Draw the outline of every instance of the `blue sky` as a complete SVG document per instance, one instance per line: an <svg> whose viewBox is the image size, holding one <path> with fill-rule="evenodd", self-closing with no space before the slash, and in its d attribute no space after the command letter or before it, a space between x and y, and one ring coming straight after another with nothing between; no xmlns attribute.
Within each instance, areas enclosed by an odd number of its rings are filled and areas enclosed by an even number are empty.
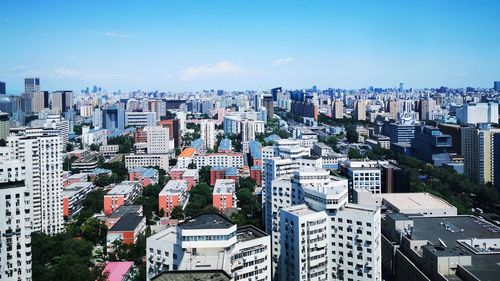
<svg viewBox="0 0 500 281"><path fill-rule="evenodd" d="M460 87L470 86L491 87L494 80L500 80L500 1L470 1L450 0L428 1L150 1L19 1L3 0L0 9L0 81L6 81L9 94L22 91L24 76L37 76L41 78L42 88L47 90L68 89L76 90L96 84L110 90L130 90L134 89L172 91L210 89L268 89L275 86L290 88L320 87L357 88L369 86L393 87L404 81L406 87L420 88L441 86Z"/></svg>

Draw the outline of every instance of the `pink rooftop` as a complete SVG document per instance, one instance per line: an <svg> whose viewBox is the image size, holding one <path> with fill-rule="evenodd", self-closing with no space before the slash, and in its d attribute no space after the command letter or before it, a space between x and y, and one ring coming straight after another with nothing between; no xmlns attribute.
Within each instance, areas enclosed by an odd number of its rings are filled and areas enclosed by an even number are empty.
<svg viewBox="0 0 500 281"><path fill-rule="evenodd" d="M125 262L109 262L106 266L102 273L107 272L109 273L107 280L110 281L121 281L124 279L124 275L128 272L133 265L133 262L129 261Z"/></svg>

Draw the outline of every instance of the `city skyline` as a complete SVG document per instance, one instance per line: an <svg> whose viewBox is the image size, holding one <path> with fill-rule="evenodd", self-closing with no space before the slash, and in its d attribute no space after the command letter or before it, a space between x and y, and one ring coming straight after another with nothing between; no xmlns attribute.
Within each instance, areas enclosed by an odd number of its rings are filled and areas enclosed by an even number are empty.
<svg viewBox="0 0 500 281"><path fill-rule="evenodd" d="M280 85L290 88L301 88L316 85L320 88L361 88L370 86L392 88L404 82L405 88L458 87L480 87L491 88L494 80L499 80L500 66L492 62L500 61L500 21L495 13L500 6L497 1L486 1L479 5L465 1L416 1L401 3L391 1L343 3L317 2L312 5L298 2L276 3L258 2L250 4L221 1L210 3L152 2L147 3L87 1L83 3L70 3L25 1L25 6L13 1L7 1L0 13L0 36L6 39L0 48L0 81L7 82L7 94L20 94L23 90L25 77L41 77L41 89L48 90L68 89L77 91L87 86L98 85L109 90L129 90L192 91L207 89L242 90L247 89L267 89Z"/></svg>

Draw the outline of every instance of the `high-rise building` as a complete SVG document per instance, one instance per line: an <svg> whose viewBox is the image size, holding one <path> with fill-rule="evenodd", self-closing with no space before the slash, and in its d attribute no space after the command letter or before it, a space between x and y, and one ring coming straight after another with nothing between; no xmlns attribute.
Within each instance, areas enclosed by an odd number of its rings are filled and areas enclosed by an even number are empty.
<svg viewBox="0 0 500 281"><path fill-rule="evenodd" d="M348 160L341 163L341 170L344 174L348 176L349 180L350 197L352 200L353 190L367 190L375 194L381 193L382 187L382 170L380 164L384 164L388 161L383 162L381 161L366 161L362 160L356 161L352 160Z"/></svg>
<svg viewBox="0 0 500 281"><path fill-rule="evenodd" d="M429 120L433 119L431 115L432 111L435 109L436 105L436 104L435 100L428 98L430 99L426 99L420 100L420 110L419 114L420 120Z"/></svg>
<svg viewBox="0 0 500 281"><path fill-rule="evenodd" d="M359 100L357 101L356 101L354 109L353 116L355 120L365 121L366 119L366 101L364 100Z"/></svg>
<svg viewBox="0 0 500 281"><path fill-rule="evenodd" d="M146 247L147 259L147 281L159 274L172 271L191 272L186 277L201 272L220 270L231 276L231 280L271 280L270 247L270 237L260 230L253 226L238 227L219 214L203 214L185 221L175 226L171 226L147 238ZM213 280L218 279L222 276L219 272L218 277L212 274ZM211 279L203 278L197 280L207 280Z"/></svg>
<svg viewBox="0 0 500 281"><path fill-rule="evenodd" d="M272 181L277 178L293 174L293 172L299 168L299 164L294 161L290 159L281 159L276 157L269 159L264 159L263 168L263 174L262 183L263 187L262 192L262 206L263 222L265 233L272 234L272 218L277 214L273 214L273 210L272 206L273 202L273 186Z"/></svg>
<svg viewBox="0 0 500 281"><path fill-rule="evenodd" d="M456 114L459 124L472 124L489 123L493 123L498 124L499 111L499 107L498 103L491 102L487 103L466 103L456 110Z"/></svg>
<svg viewBox="0 0 500 281"><path fill-rule="evenodd" d="M494 81L494 87L493 87L495 91L500 92L500 81Z"/></svg>
<svg viewBox="0 0 500 281"><path fill-rule="evenodd" d="M496 170L500 168L494 165L499 162L496 156L500 153L494 149L500 146L496 143L500 138L500 129L481 128L473 126L468 126L461 129L462 145L462 154L464 158L464 172L470 180L480 184L491 183L494 185L499 185L500 178L495 180Z"/></svg>
<svg viewBox="0 0 500 281"><path fill-rule="evenodd" d="M31 250L32 215L30 213L32 209L32 191L27 186L25 181L26 179L25 166L22 160L16 159L14 151L10 148L6 147L0 147L0 196L1 200L0 207L0 247L0 280L12 281L23 280L31 280L32 275L31 270L32 259Z"/></svg>
<svg viewBox="0 0 500 281"><path fill-rule="evenodd" d="M38 78L25 78L25 93L31 93L35 92L40 91L40 79Z"/></svg>
<svg viewBox="0 0 500 281"><path fill-rule="evenodd" d="M398 101L396 100L390 100L388 103L388 112L390 113L391 119L396 120L397 120L398 114Z"/></svg>
<svg viewBox="0 0 500 281"><path fill-rule="evenodd" d="M0 95L6 95L6 84L5 82L1 82L0 80Z"/></svg>
<svg viewBox="0 0 500 281"><path fill-rule="evenodd" d="M33 93L22 93L21 98L21 111L27 114L27 115L31 115L33 113L32 106Z"/></svg>
<svg viewBox="0 0 500 281"><path fill-rule="evenodd" d="M415 137L411 142L412 150L412 154L417 158L421 160L431 164L435 166L441 166L442 164L451 162L449 150L452 145L452 137L448 135L442 133L438 128L430 126L422 126L416 126Z"/></svg>
<svg viewBox="0 0 500 281"><path fill-rule="evenodd" d="M41 231L47 234L51 235L59 233L64 230L63 217L63 197L62 192L63 152L65 148L59 131L54 135L52 130L36 129L29 128L15 136L12 135L7 138L9 146L16 150L16 159L23 161L26 168L26 186L31 190L33 206L31 212L32 212L33 231Z"/></svg>
<svg viewBox="0 0 500 281"><path fill-rule="evenodd" d="M58 112L61 113L66 112L69 108L73 107L73 92L71 91L55 91L57 92L53 92L50 96L51 102L51 108L54 112Z"/></svg>
<svg viewBox="0 0 500 281"><path fill-rule="evenodd" d="M381 280L380 209L376 207L364 207L357 205L347 204L348 196L347 180L330 176L328 171L311 168L303 168L293 174L292 183L292 191L303 204L283 208L278 212L279 250L279 280Z"/></svg>
<svg viewBox="0 0 500 281"><path fill-rule="evenodd" d="M146 133L147 137L147 144L146 146L148 154L164 154L168 153L172 149L174 149L173 142L170 141L169 132L170 134L170 129L165 127L159 126L148 126L143 128Z"/></svg>
<svg viewBox="0 0 500 281"><path fill-rule="evenodd" d="M106 108L102 111L103 117L102 116L103 128L104 128L108 130L116 130L114 129L123 130L125 127L125 113L124 109L118 106L111 106L107 108Z"/></svg>
<svg viewBox="0 0 500 281"><path fill-rule="evenodd" d="M277 99L279 94L282 93L282 87L278 87L276 88L271 89L271 95L273 96L273 100L275 101L279 100Z"/></svg>
<svg viewBox="0 0 500 281"><path fill-rule="evenodd" d="M204 120L199 124L200 126L200 136L204 143L205 149L209 149L213 150L215 148L216 136L215 124L214 121Z"/></svg>
<svg viewBox="0 0 500 281"><path fill-rule="evenodd" d="M128 111L126 112L125 113L125 126L143 127L148 126L153 126L155 125L157 120L156 113L157 112L138 112Z"/></svg>
<svg viewBox="0 0 500 281"><path fill-rule="evenodd" d="M262 100L263 107L265 107L267 111L267 118L268 120L273 118L274 116L274 105L273 96L271 95L266 95L263 95Z"/></svg>
<svg viewBox="0 0 500 281"><path fill-rule="evenodd" d="M0 140L5 140L9 134L10 126L10 122L9 113L1 112L0 113Z"/></svg>
<svg viewBox="0 0 500 281"><path fill-rule="evenodd" d="M400 83L399 86L399 91L402 92L404 91L404 83Z"/></svg>
<svg viewBox="0 0 500 281"><path fill-rule="evenodd" d="M32 95L32 110L35 114L40 112L44 109L48 109L50 107L49 92L47 91L37 91L39 92L34 92Z"/></svg>
<svg viewBox="0 0 500 281"><path fill-rule="evenodd" d="M344 106L342 101L340 100L335 100L333 104L332 113L332 118L335 119L343 119L343 108Z"/></svg>

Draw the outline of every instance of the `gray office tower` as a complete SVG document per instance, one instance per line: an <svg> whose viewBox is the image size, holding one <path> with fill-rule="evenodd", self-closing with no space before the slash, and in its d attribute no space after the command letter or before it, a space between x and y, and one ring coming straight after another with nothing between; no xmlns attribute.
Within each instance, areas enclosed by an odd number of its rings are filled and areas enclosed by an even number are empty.
<svg viewBox="0 0 500 281"><path fill-rule="evenodd" d="M6 84L5 82L1 82L0 80L0 95L5 95L6 93Z"/></svg>
<svg viewBox="0 0 500 281"><path fill-rule="evenodd" d="M38 78L25 78L25 93L31 93L40 91L40 79Z"/></svg>
<svg viewBox="0 0 500 281"><path fill-rule="evenodd" d="M494 90L500 92L500 81L494 81Z"/></svg>

